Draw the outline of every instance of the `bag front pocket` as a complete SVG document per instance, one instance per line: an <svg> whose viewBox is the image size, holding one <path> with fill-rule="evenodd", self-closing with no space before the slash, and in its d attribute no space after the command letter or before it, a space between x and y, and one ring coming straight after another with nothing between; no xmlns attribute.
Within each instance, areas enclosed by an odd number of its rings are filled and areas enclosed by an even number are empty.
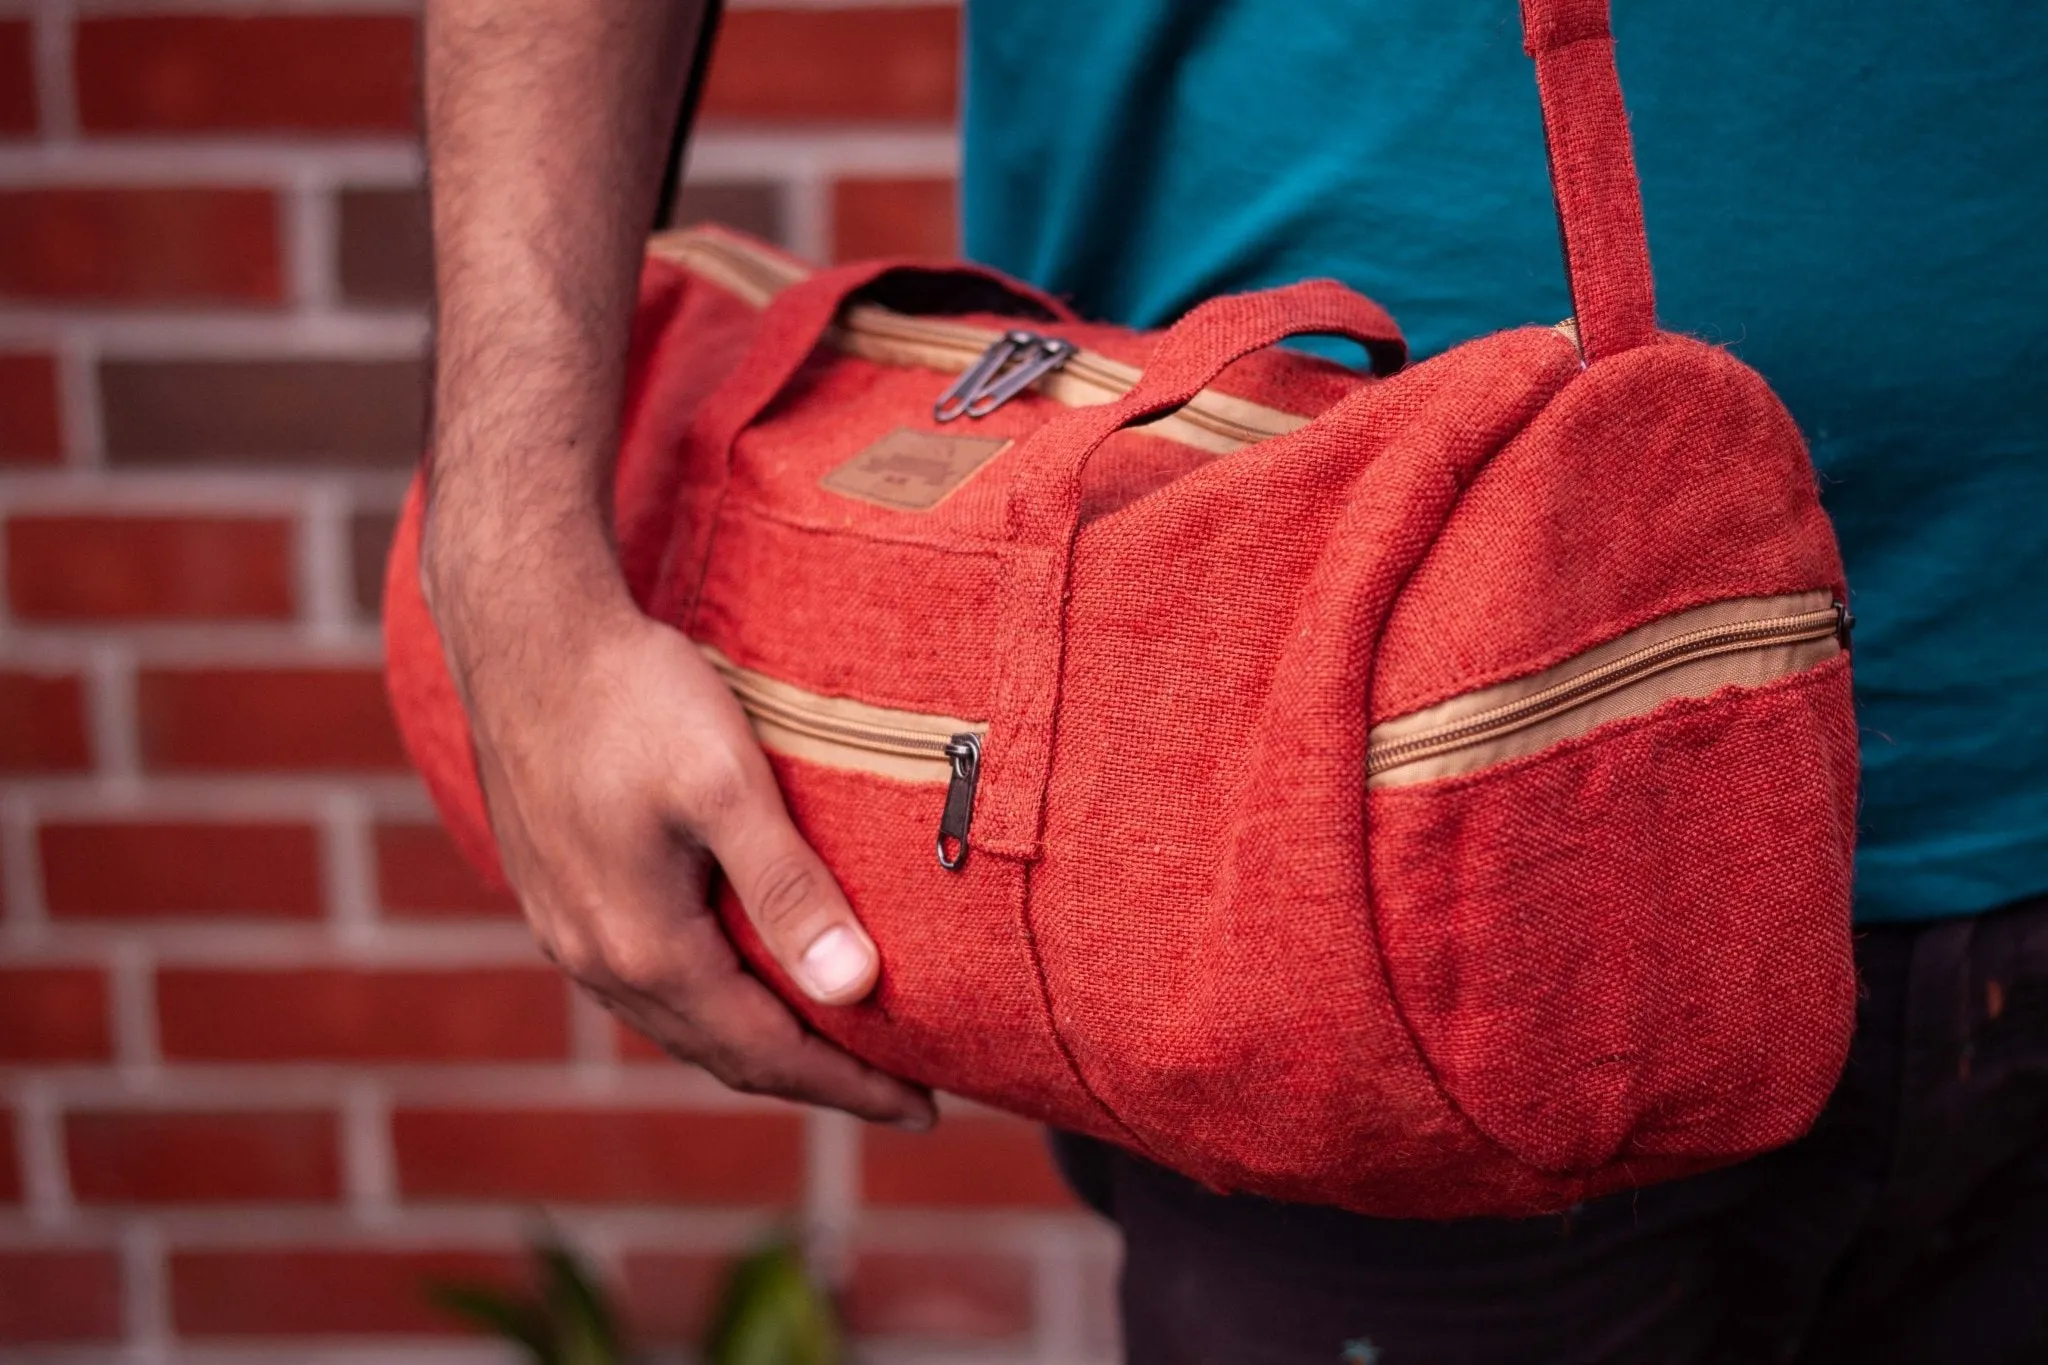
<svg viewBox="0 0 2048 1365"><path fill-rule="evenodd" d="M739 701L764 749L825 766L913 783L945 784L945 796L936 820L935 851L940 867L957 872L965 862L987 723L874 706L849 699L822 696L737 665L711 646L699 645Z"/></svg>
<svg viewBox="0 0 2048 1365"><path fill-rule="evenodd" d="M786 988L785 995L825 1035L887 1071L1101 1137L1115 1131L1079 1085L1052 1032L1030 937L1024 928L1025 868L1019 860L968 847L989 723L966 718L883 707L809 690L740 665L708 644L698 646L731 688L774 766L793 819L829 867L882 954L882 974L875 995L853 1008L820 1009ZM775 974L728 895L726 919L759 971Z"/></svg>

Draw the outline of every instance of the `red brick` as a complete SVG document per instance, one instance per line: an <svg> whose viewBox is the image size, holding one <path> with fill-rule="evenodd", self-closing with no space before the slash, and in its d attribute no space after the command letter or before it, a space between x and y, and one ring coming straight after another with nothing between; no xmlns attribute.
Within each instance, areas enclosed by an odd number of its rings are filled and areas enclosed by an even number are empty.
<svg viewBox="0 0 2048 1365"><path fill-rule="evenodd" d="M8 594L16 617L27 621L290 618L294 608L291 524L279 519L152 516L20 515L9 520L7 531Z"/></svg>
<svg viewBox="0 0 2048 1365"><path fill-rule="evenodd" d="M630 1062L672 1063L674 1059L655 1041L623 1021L615 1022L616 1050L620 1060Z"/></svg>
<svg viewBox="0 0 2048 1365"><path fill-rule="evenodd" d="M337 273L343 296L349 300L385 305L426 304L432 297L433 267L427 199L423 187L396 188L344 187L337 196Z"/></svg>
<svg viewBox="0 0 2048 1365"><path fill-rule="evenodd" d="M138 678L140 745L146 767L169 771L272 770L403 770L407 761L390 713L381 674L373 668L143 669Z"/></svg>
<svg viewBox="0 0 2048 1365"><path fill-rule="evenodd" d="M783 1204L796 1200L801 1179L803 1138L801 1119L793 1112L700 1112L609 1110L405 1110L392 1116L399 1183L407 1198L425 1200L501 1200L594 1203Z"/></svg>
<svg viewBox="0 0 2048 1365"><path fill-rule="evenodd" d="M75 68L81 124L88 133L301 132L407 132L414 126L414 23L402 14L327 14L277 15L127 15L83 18L77 23Z"/></svg>
<svg viewBox="0 0 2048 1365"><path fill-rule="evenodd" d="M169 1259L172 1317L179 1332L189 1337L404 1336L467 1334L475 1329L431 1303L425 1288L436 1283L519 1285L526 1277L523 1258L514 1253L467 1249L404 1251L268 1248L177 1251Z"/></svg>
<svg viewBox="0 0 2048 1365"><path fill-rule="evenodd" d="M15 1344L116 1340L121 1334L121 1291L118 1258L110 1251L38 1249L0 1252L0 1342Z"/></svg>
<svg viewBox="0 0 2048 1365"><path fill-rule="evenodd" d="M36 89L31 24L23 19L0 20L0 136L31 135L37 127Z"/></svg>
<svg viewBox="0 0 2048 1365"><path fill-rule="evenodd" d="M427 392L425 367L419 360L293 359L106 359L97 367L107 463L119 467L403 467L415 465L422 447Z"/></svg>
<svg viewBox="0 0 2048 1365"><path fill-rule="evenodd" d="M0 352L0 462L54 463L62 459L63 445L55 357L42 353Z"/></svg>
<svg viewBox="0 0 2048 1365"><path fill-rule="evenodd" d="M841 1305L848 1328L858 1335L954 1340L997 1340L1029 1333L1033 1314L1032 1270L1028 1262L1013 1256L966 1253L905 1253L869 1252L857 1258Z"/></svg>
<svg viewBox="0 0 2048 1365"><path fill-rule="evenodd" d="M295 970L164 969L156 982L163 1053L174 1060L428 1062L555 1060L567 1054L567 995L560 976L548 969L507 967L460 970L362 970L314 968Z"/></svg>
<svg viewBox="0 0 2048 1365"><path fill-rule="evenodd" d="M884 256L950 257L957 254L956 190L953 181L943 179L866 179L837 181L832 188L833 255L839 261Z"/></svg>
<svg viewBox="0 0 2048 1365"><path fill-rule="evenodd" d="M290 523L268 518L173 518L169 516L17 516L8 522L8 596L17 617L36 622L63 620L213 620L220 618L288 619L294 609Z"/></svg>
<svg viewBox="0 0 2048 1365"><path fill-rule="evenodd" d="M240 1113L107 1112L74 1112L65 1119L66 1150L72 1189L84 1203L320 1202L337 1200L341 1193L339 1134L335 1115L316 1112Z"/></svg>
<svg viewBox="0 0 2048 1365"><path fill-rule="evenodd" d="M491 888L464 859L441 826L428 824L385 824L374 829L379 901L388 913L401 916L517 916L520 908L509 891Z"/></svg>
<svg viewBox="0 0 2048 1365"><path fill-rule="evenodd" d="M83 770L91 765L91 752L86 733L85 704L82 683L78 676L8 671L0 672L0 772L62 772Z"/></svg>
<svg viewBox="0 0 2048 1365"><path fill-rule="evenodd" d="M51 914L60 918L203 915L250 915L313 918L322 912L318 832L306 825L187 822L135 823L47 823L38 833L46 901Z"/></svg>
<svg viewBox="0 0 2048 1365"><path fill-rule="evenodd" d="M275 304L282 298L277 202L268 190L212 187L47 187L0 191L0 296L62 302Z"/></svg>
<svg viewBox="0 0 2048 1365"><path fill-rule="evenodd" d="M0 1063L42 1063L107 1060L111 1055L107 985L104 975L96 969L61 967L0 967Z"/></svg>
<svg viewBox="0 0 2048 1365"><path fill-rule="evenodd" d="M706 117L758 121L838 120L951 123L959 102L959 10L951 5L857 8L740 9L726 14L703 104Z"/></svg>
<svg viewBox="0 0 2048 1365"><path fill-rule="evenodd" d="M0 1201L19 1204L23 1192L14 1114L8 1110L0 1109Z"/></svg>
<svg viewBox="0 0 2048 1365"><path fill-rule="evenodd" d="M1054 1168L1041 1129L1018 1120L996 1117L948 1116L930 1133L918 1134L872 1126L863 1133L863 1185L866 1199L880 1205L1010 1207L1072 1207L1076 1205Z"/></svg>

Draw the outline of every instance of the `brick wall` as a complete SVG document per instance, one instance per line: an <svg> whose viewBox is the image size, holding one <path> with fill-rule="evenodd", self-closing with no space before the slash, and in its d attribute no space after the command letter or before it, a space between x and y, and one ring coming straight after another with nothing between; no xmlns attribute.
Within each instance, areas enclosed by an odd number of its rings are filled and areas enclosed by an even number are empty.
<svg viewBox="0 0 2048 1365"><path fill-rule="evenodd" d="M1064 1362L1107 1358L1110 1241L1059 1192L1028 1126L958 1106L923 1139L730 1095L623 1036L540 965L510 905L471 883L403 768L377 681L376 586L393 508L420 437L426 262L412 91L413 13L375 0L216 0L212 7L145 0L0 0L0 998L0 1354L84 1360L486 1360L422 1307L417 1285L428 1276L509 1276L540 1207L612 1274L655 1340L692 1332L721 1262L778 1223L807 1223L839 1271L867 1359ZM958 14L946 4L791 0L735 6L712 88L685 216L719 216L819 257L950 246Z"/></svg>

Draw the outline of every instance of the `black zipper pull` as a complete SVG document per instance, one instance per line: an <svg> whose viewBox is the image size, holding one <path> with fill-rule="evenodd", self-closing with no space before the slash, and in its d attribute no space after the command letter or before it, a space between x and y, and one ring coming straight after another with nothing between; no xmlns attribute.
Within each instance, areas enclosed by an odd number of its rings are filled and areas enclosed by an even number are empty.
<svg viewBox="0 0 2048 1365"><path fill-rule="evenodd" d="M948 387L934 405L933 416L936 422L945 423L966 414L970 404L1018 351L1034 344L1039 339L1035 333L1022 330L1011 330L987 347L979 358Z"/></svg>
<svg viewBox="0 0 2048 1365"><path fill-rule="evenodd" d="M972 732L954 735L943 749L951 767L951 776L936 842L937 860L942 867L950 871L959 869L964 863L968 850L967 838L971 823L978 779L981 750L981 738ZM957 847L957 852L949 853L949 843Z"/></svg>
<svg viewBox="0 0 2048 1365"><path fill-rule="evenodd" d="M1062 367L1078 348L1065 339L1012 332L1011 337L1028 337L1030 341L1021 350L1015 363L988 378L966 404L964 411L971 418L984 418L1027 389L1045 375Z"/></svg>
<svg viewBox="0 0 2048 1365"><path fill-rule="evenodd" d="M1064 366L1078 349L1071 341L1014 328L989 346L975 362L947 388L934 405L933 419L941 424L963 416L977 419L989 415L1047 374Z"/></svg>

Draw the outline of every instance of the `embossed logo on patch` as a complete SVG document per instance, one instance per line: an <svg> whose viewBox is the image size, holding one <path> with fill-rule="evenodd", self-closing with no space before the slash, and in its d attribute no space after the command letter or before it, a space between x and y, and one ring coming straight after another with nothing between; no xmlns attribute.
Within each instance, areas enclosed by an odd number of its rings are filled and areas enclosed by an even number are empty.
<svg viewBox="0 0 2048 1365"><path fill-rule="evenodd" d="M940 502L1008 444L1008 440L932 433L903 428L891 431L824 476L821 485L839 494L901 510L926 511Z"/></svg>

